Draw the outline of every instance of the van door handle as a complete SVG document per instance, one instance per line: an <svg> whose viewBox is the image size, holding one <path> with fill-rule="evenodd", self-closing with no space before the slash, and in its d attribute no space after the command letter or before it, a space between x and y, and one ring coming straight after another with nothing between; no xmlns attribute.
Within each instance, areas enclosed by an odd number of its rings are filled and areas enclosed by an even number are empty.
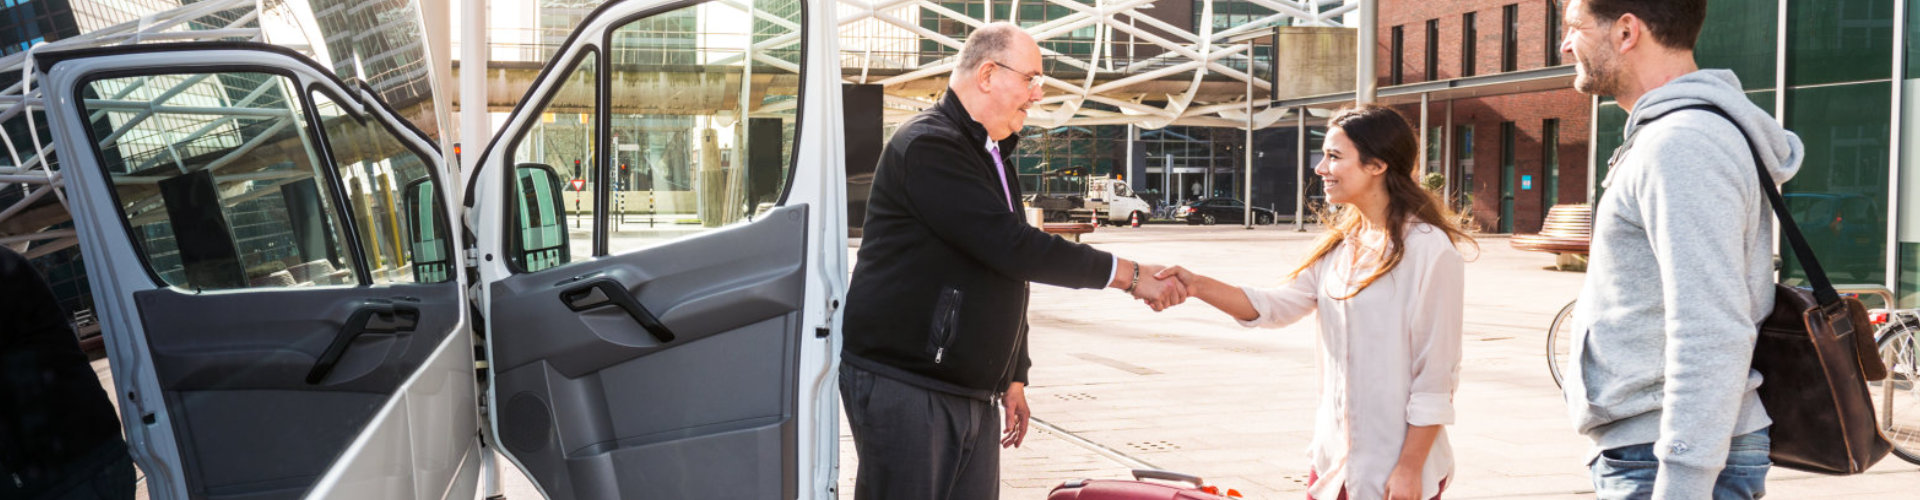
<svg viewBox="0 0 1920 500"><path fill-rule="evenodd" d="M365 333L393 333L414 331L418 323L419 312L416 307L409 305L398 305L382 300L370 300L354 311L332 342L315 363L306 377L306 383L313 385L323 380L338 363L346 350L357 337Z"/></svg>
<svg viewBox="0 0 1920 500"><path fill-rule="evenodd" d="M622 309L655 338L662 343L672 342L677 336L627 291L623 285L611 278L605 277L591 278L581 284L569 288L562 292L560 298L571 310L577 312L609 305L614 305Z"/></svg>

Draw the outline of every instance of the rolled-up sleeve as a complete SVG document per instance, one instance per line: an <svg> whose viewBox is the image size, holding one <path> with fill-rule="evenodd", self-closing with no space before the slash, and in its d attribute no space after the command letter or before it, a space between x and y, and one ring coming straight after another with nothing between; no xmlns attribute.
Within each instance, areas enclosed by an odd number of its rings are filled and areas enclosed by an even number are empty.
<svg viewBox="0 0 1920 500"><path fill-rule="evenodd" d="M1258 313L1258 317L1253 320L1238 320L1242 326L1251 327L1281 328L1298 321L1314 310L1317 304L1318 274L1320 265L1316 264L1300 272L1292 282L1276 288L1241 287L1243 292Z"/></svg>
<svg viewBox="0 0 1920 500"><path fill-rule="evenodd" d="M1408 333L1411 358L1409 396L1406 411L1406 423L1413 426L1446 425L1454 422L1453 395L1459 384L1459 368L1462 356L1462 341L1464 277L1464 262L1461 256L1450 248L1427 248L1432 253L1426 258L1414 297L1413 314L1408 320Z"/></svg>

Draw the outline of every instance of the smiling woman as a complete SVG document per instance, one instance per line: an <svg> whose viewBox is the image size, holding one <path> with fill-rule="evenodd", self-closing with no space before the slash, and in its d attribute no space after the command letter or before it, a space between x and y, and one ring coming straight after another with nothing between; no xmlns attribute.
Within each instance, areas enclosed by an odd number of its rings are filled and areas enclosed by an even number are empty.
<svg viewBox="0 0 1920 500"><path fill-rule="evenodd" d="M1178 278L1192 294L1247 326L1282 327L1317 313L1320 335L1318 354L1325 369L1308 481L1309 498L1414 498L1438 498L1453 474L1454 464L1445 426L1453 422L1452 396L1458 385L1465 263L1456 246L1473 241L1454 225L1452 215L1433 192L1417 185L1413 172L1417 142L1407 121L1392 109L1368 105L1341 111L1330 119L1323 160L1315 170L1326 186L1328 201L1339 205L1309 257L1288 277L1289 283L1276 288L1239 287L1175 266L1159 274ZM1410 362L1354 363L1354 353L1379 354L1378 359Z"/></svg>

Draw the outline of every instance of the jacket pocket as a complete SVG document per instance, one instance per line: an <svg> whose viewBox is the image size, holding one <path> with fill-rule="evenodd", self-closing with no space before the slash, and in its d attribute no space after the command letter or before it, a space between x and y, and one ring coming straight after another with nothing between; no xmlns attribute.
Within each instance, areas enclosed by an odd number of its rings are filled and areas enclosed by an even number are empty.
<svg viewBox="0 0 1920 500"><path fill-rule="evenodd" d="M951 287L943 287L935 305L931 319L931 325L926 352L932 356L935 364L942 363L945 354L956 339L958 331L958 321L964 292Z"/></svg>

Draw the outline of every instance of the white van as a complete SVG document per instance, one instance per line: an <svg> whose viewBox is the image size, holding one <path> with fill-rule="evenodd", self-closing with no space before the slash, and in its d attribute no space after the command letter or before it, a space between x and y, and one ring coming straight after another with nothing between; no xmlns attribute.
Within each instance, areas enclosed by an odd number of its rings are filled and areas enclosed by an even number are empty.
<svg viewBox="0 0 1920 500"><path fill-rule="evenodd" d="M1120 179L1098 177L1089 179L1087 203L1095 212L1097 220L1114 225L1128 225L1147 222L1153 212L1151 204L1136 196L1128 184Z"/></svg>
<svg viewBox="0 0 1920 500"><path fill-rule="evenodd" d="M36 72L105 337L128 441L153 499L386 498L474 498L484 454L499 451L552 499L691 498L831 498L836 483L838 311L847 276L840 84L834 2L613 0L586 17L483 151L477 168L451 179L434 142L399 118L364 84L348 83L295 51L252 43L179 43L36 52ZM624 185L611 157L633 145L683 166L701 195L723 201L664 219L680 231L634 231L661 216L611 208L609 191ZM574 177L595 201L570 215L559 194ZM734 155L730 165L768 165L778 175L716 168L721 154Z"/></svg>

